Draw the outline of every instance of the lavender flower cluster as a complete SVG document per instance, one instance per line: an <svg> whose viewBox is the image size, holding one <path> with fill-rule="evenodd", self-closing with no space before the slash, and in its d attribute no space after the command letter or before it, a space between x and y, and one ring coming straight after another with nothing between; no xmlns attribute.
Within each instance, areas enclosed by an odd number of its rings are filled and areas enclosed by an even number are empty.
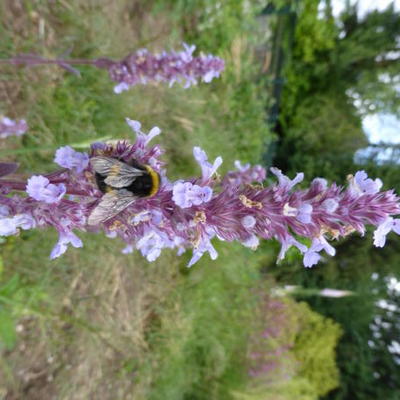
<svg viewBox="0 0 400 400"><path fill-rule="evenodd" d="M0 138L5 138L11 136L21 136L28 130L28 126L25 120L21 119L22 120L15 121L7 117L3 117L1 118L0 119Z"/></svg>
<svg viewBox="0 0 400 400"><path fill-rule="evenodd" d="M214 78L218 77L224 68L224 61L221 59L210 54L193 57L193 53L195 50L195 45L189 46L184 43L184 50L179 52L174 51L170 52L163 51L161 54L152 54L146 49L142 49L128 56L121 61L112 63L108 68L110 77L112 80L118 83L114 89L115 93L120 93L138 84L147 84L150 82L167 82L171 86L176 82L182 82L186 88L197 84L198 80L208 83Z"/></svg>
<svg viewBox="0 0 400 400"><path fill-rule="evenodd" d="M15 235L21 230L53 226L59 233L59 240L51 253L51 258L56 258L65 252L68 246L82 247L82 242L74 231L104 232L110 238L120 237L126 244L124 254L137 250L150 261L157 259L165 248L176 249L179 255L188 249L193 249L193 254L188 266L193 266L206 252L215 260L218 255L212 243L215 239L226 241L238 241L248 248L256 249L260 238L277 240L282 244L278 259L283 259L287 250L293 245L304 255L304 266L310 267L320 261L322 251L332 256L336 253L329 241L357 231L363 235L367 224L375 226L374 245L383 248L388 232L393 231L400 235L400 219L392 218L400 212L399 198L391 190L381 192L382 183L379 179L371 180L363 170L348 178L348 186L344 188L333 184L329 185L325 179L315 178L308 189L294 189L303 179L303 173L298 173L294 179L287 178L278 168L271 168L271 172L277 178L277 182L263 186L266 175L265 169L259 166L242 165L236 161L236 170L230 172L221 179L216 173L223 160L219 156L212 164L203 150L198 147L194 147L193 154L201 169L201 177L171 182L167 177L164 163L159 158L164 152L158 145L150 146L150 141L161 132L156 126L147 134L143 133L139 121L126 120L136 135L136 141L132 144L122 140L112 144L98 142L92 144L89 154L74 151L71 147L66 146L57 150L54 161L64 169L45 175L34 175L24 182L4 178L0 180L0 236ZM96 226L87 225L88 218L103 196L96 184L94 173L89 162L90 158L100 155L119 159L126 162L132 159L150 166L161 175L161 186L156 196L137 199L117 215ZM11 168L0 168L4 176Z"/></svg>

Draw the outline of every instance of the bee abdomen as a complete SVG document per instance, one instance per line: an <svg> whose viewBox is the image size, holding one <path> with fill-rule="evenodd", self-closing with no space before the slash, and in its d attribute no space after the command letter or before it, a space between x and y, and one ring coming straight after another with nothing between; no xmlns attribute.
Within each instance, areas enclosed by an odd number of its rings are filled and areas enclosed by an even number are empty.
<svg viewBox="0 0 400 400"><path fill-rule="evenodd" d="M125 189L131 192L135 195L141 197L146 197L151 195L153 188L153 180L150 174L146 173L139 177L127 187Z"/></svg>

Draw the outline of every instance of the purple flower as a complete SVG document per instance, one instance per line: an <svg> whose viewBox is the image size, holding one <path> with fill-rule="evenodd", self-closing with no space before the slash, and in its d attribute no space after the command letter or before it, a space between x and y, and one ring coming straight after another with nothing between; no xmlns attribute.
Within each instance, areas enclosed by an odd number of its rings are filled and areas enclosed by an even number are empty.
<svg viewBox="0 0 400 400"><path fill-rule="evenodd" d="M163 239L156 231L151 231L139 240L136 246L137 248L148 261L151 262L157 259L160 255L163 248L165 247Z"/></svg>
<svg viewBox="0 0 400 400"><path fill-rule="evenodd" d="M59 240L58 242L53 249L50 256L50 259L54 259L59 257L60 255L64 254L67 249L70 243L73 247L78 248L83 247L83 244L80 238L75 235L72 231L68 231L66 232L61 232L59 236Z"/></svg>
<svg viewBox="0 0 400 400"><path fill-rule="evenodd" d="M253 228L256 224L256 219L251 215L245 215L241 220L242 225L247 229L249 229Z"/></svg>
<svg viewBox="0 0 400 400"><path fill-rule="evenodd" d="M124 254L129 254L133 253L134 249L134 246L132 245L128 245L121 251L123 255Z"/></svg>
<svg viewBox="0 0 400 400"><path fill-rule="evenodd" d="M198 205L209 202L211 200L213 192L212 188L208 186L205 186L193 185L191 192L192 201L193 205Z"/></svg>
<svg viewBox="0 0 400 400"><path fill-rule="evenodd" d="M321 257L318 252L314 251L307 251L304 255L303 261L303 265L306 267L311 267L314 265L315 265L320 261Z"/></svg>
<svg viewBox="0 0 400 400"><path fill-rule="evenodd" d="M12 217L0 218L0 236L7 236L14 235L18 233L18 228L25 230L31 229L35 227L36 223L32 216L27 214L18 214Z"/></svg>
<svg viewBox="0 0 400 400"><path fill-rule="evenodd" d="M259 240L257 236L253 234L252 234L245 240L240 243L246 247L248 247L254 250L256 250L259 245Z"/></svg>
<svg viewBox="0 0 400 400"><path fill-rule="evenodd" d="M325 250L326 253L334 257L336 251L326 240L322 235L318 238L313 239L311 247L306 251L304 256L303 263L305 267L311 267L319 262L321 257L319 254L320 251Z"/></svg>
<svg viewBox="0 0 400 400"><path fill-rule="evenodd" d="M208 235L208 234L203 236L200 240L198 245L193 249L193 255L190 261L189 262L188 267L192 266L202 257L205 252L208 252L212 260L214 260L218 257L218 253L217 252L213 246L210 240L211 239L213 235Z"/></svg>
<svg viewBox="0 0 400 400"><path fill-rule="evenodd" d="M238 171L243 172L248 171L251 167L250 163L247 163L244 165L243 166L240 160L236 160L234 163L234 164Z"/></svg>
<svg viewBox="0 0 400 400"><path fill-rule="evenodd" d="M28 126L25 120L22 119L18 121L11 120L11 119L7 117L4 117L0 119L0 138L5 138L9 136L20 136L24 134L28 129Z"/></svg>
<svg viewBox="0 0 400 400"><path fill-rule="evenodd" d="M295 246L296 247L303 253L307 251L307 247L298 241L288 234L286 234L285 237L281 238L278 237L278 239L281 243L281 248L280 252L278 256L278 261L283 260L287 251L291 246Z"/></svg>
<svg viewBox="0 0 400 400"><path fill-rule="evenodd" d="M337 209L339 205L338 201L332 198L328 198L322 202L321 206L326 212L331 213L335 212Z"/></svg>
<svg viewBox="0 0 400 400"><path fill-rule="evenodd" d="M216 70L211 70L207 72L206 72L204 76L202 78L203 82L208 83L210 83L214 78L218 78L220 76L220 72Z"/></svg>
<svg viewBox="0 0 400 400"><path fill-rule="evenodd" d="M187 208L192 206L192 203L190 198L188 194L190 191L193 185L189 182L179 182L174 185L173 190L173 196L172 198L175 203L176 204L182 208Z"/></svg>
<svg viewBox="0 0 400 400"><path fill-rule="evenodd" d="M36 222L32 215L28 214L18 214L13 217L15 223L17 227L24 229L22 230L27 230L32 229L36 227Z"/></svg>
<svg viewBox="0 0 400 400"><path fill-rule="evenodd" d="M202 181L205 182L211 179L211 177L216 171L223 161L221 157L217 157L214 162L213 164L212 164L208 162L208 158L204 150L203 150L199 147L194 147L193 152L193 154L196 160L199 164L201 168L202 172Z"/></svg>
<svg viewBox="0 0 400 400"><path fill-rule="evenodd" d="M374 194L379 192L383 184L381 180L378 178L374 180L370 179L365 171L357 171L353 178L350 174L349 178L350 185L350 190L353 194L357 195L368 194Z"/></svg>
<svg viewBox="0 0 400 400"><path fill-rule="evenodd" d="M1 218L0 221L0 236L8 236L17 234L17 226L15 221L13 217L9 218Z"/></svg>
<svg viewBox="0 0 400 400"><path fill-rule="evenodd" d="M248 164L242 165L240 161L236 160L234 164L238 171L232 171L228 172L223 181L223 186L227 186L238 185L236 186L255 183L253 182L261 183L265 180L266 176L266 169L259 165L256 165L252 167Z"/></svg>
<svg viewBox="0 0 400 400"><path fill-rule="evenodd" d="M116 94L120 94L125 91L129 90L130 86L126 83L124 82L122 82L120 83L114 87L114 93ZM124 71L123 68L122 71Z"/></svg>
<svg viewBox="0 0 400 400"><path fill-rule="evenodd" d="M297 208L298 214L297 212L296 218L301 222L306 224L311 222L311 216L313 209L312 205L310 204L304 203Z"/></svg>
<svg viewBox="0 0 400 400"><path fill-rule="evenodd" d="M39 201L43 201L50 204L59 202L66 192L66 188L63 183L57 184L51 184L49 180L45 177L40 175L38 176L33 176L27 181L26 191L29 195L31 197Z"/></svg>
<svg viewBox="0 0 400 400"><path fill-rule="evenodd" d="M312 182L312 186L314 186L317 190L322 191L326 190L328 186L328 183L326 179L322 178L314 178Z"/></svg>
<svg viewBox="0 0 400 400"><path fill-rule="evenodd" d="M166 232L164 232L158 228L153 227L153 229L149 229L145 231L143 237L137 242L136 247L149 262L156 260L160 256L161 252L164 248L173 248L178 246L182 241L178 238L171 239Z"/></svg>
<svg viewBox="0 0 400 400"><path fill-rule="evenodd" d="M139 121L128 119L130 118L126 118L126 121L129 126L130 126L133 131L137 133L141 133L141 123Z"/></svg>
<svg viewBox="0 0 400 400"><path fill-rule="evenodd" d="M311 216L313 209L312 205L307 203L300 204L299 206L295 207L290 206L289 203L285 203L283 209L283 215L289 217L296 217L297 220L305 224L307 224L311 222Z"/></svg>
<svg viewBox="0 0 400 400"><path fill-rule="evenodd" d="M50 184L50 181L45 177L40 175L38 176L33 176L27 180L26 191L30 196L36 200L40 201L44 201L47 203L54 203L59 201L61 197L65 194L65 186L62 184L58 185Z"/></svg>
<svg viewBox="0 0 400 400"><path fill-rule="evenodd" d="M279 188L285 190L283 191L288 191L292 189L295 185L303 181L304 177L304 173L297 173L295 179L291 180L281 172L278 168L272 167L271 166L270 171L278 178L279 184Z"/></svg>
<svg viewBox="0 0 400 400"><path fill-rule="evenodd" d="M113 62L109 67L109 74L111 79L117 83L113 91L118 94L138 84L147 84L151 82L165 82L172 86L175 82L179 82L183 84L185 88L195 85L201 80L207 83L211 82L214 78L219 77L224 67L224 61L220 58L209 55L202 55L198 57L192 57L196 47L184 44L184 50L179 52L163 52L159 54L151 54L147 49L141 49L118 62Z"/></svg>
<svg viewBox="0 0 400 400"><path fill-rule="evenodd" d="M137 138L138 141L143 142L143 146L147 146L152 139L156 136L158 136L161 132L160 128L156 127L154 127L150 130L148 134L144 134L141 130L141 123L137 121L126 118L126 121L131 128L136 134Z"/></svg>
<svg viewBox="0 0 400 400"><path fill-rule="evenodd" d="M183 61L183 62L188 63L192 61L193 59L193 54L196 48L196 46L194 45L189 45L185 43L183 43L184 51L182 51L179 53L181 58Z"/></svg>
<svg viewBox="0 0 400 400"><path fill-rule="evenodd" d="M10 213L10 208L8 206L4 205L0 205L0 217L5 217L9 215Z"/></svg>
<svg viewBox="0 0 400 400"><path fill-rule="evenodd" d="M172 198L175 203L182 208L188 208L194 205L199 205L203 203L206 203L211 200L212 195L213 191L209 186L204 186L194 185L189 182L184 182L178 181L173 187L173 196Z"/></svg>
<svg viewBox="0 0 400 400"><path fill-rule="evenodd" d="M78 173L80 173L87 168L89 161L89 157L87 153L76 152L69 146L65 146L60 148L56 151L54 162L63 167L69 169L74 170Z"/></svg>
<svg viewBox="0 0 400 400"><path fill-rule="evenodd" d="M91 142L90 148L92 151L93 152L100 152L108 148L107 144L103 142L93 142L92 144Z"/></svg>
<svg viewBox="0 0 400 400"><path fill-rule="evenodd" d="M386 242L386 237L389 232L393 230L396 233L400 235L400 219L393 219L392 217L388 217L381 223L375 231L374 234L374 245L377 247L384 247L384 246Z"/></svg>

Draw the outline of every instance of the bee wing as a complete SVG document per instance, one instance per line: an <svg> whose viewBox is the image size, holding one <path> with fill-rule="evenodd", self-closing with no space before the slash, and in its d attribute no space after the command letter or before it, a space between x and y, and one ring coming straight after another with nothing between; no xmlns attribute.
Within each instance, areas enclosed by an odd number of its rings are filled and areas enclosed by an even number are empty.
<svg viewBox="0 0 400 400"><path fill-rule="evenodd" d="M100 202L92 212L88 219L88 225L96 225L109 219L113 217L122 211L137 199L132 194L124 190L117 190L105 194L102 198Z"/></svg>
<svg viewBox="0 0 400 400"><path fill-rule="evenodd" d="M139 169L133 167L116 159L107 157L102 157L94 157L90 159L90 163L94 170L96 172L106 177L104 181L107 185L117 188L122 188L130 185L137 177L142 176L145 172Z"/></svg>

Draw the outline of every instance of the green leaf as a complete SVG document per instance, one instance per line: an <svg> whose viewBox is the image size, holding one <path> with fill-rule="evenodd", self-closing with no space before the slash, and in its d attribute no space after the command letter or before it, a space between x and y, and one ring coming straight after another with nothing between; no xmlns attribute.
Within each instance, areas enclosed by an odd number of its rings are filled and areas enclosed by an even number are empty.
<svg viewBox="0 0 400 400"><path fill-rule="evenodd" d="M14 346L16 342L17 337L16 336L15 323L11 315L5 309L0 309L0 348L3 347L7 349L7 350L11 350Z"/></svg>
<svg viewBox="0 0 400 400"><path fill-rule="evenodd" d="M14 274L7 282L7 283L0 287L0 297L4 297L8 298L12 297L19 288L20 283L20 279L18 274Z"/></svg>

